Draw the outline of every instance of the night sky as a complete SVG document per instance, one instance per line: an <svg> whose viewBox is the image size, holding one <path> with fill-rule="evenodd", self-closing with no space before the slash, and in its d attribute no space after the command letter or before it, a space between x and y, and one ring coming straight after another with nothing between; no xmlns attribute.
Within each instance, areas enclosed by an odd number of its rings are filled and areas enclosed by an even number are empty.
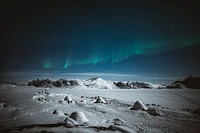
<svg viewBox="0 0 200 133"><path fill-rule="evenodd" d="M123 73L143 75L171 75L176 76L194 74L200 73L200 1L196 0L103 0L54 0L56 1L42 0L38 1L20 0L14 1L0 2L1 18L1 35L0 58L1 72L18 71L42 71L54 72L56 71L70 73L92 72L97 73Z"/></svg>

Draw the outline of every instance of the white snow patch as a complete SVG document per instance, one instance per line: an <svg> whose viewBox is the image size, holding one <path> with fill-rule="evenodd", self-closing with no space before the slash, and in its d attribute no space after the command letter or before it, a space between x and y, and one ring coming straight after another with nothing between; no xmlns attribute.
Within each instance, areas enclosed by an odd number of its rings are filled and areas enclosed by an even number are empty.
<svg viewBox="0 0 200 133"><path fill-rule="evenodd" d="M144 104L144 103L140 101L136 101L131 109L134 110L147 110L148 109Z"/></svg>
<svg viewBox="0 0 200 133"><path fill-rule="evenodd" d="M86 117L84 113L79 111L75 111L77 112L70 113L72 114L68 117L74 120L76 122L80 124L85 123L87 123L89 121Z"/></svg>
<svg viewBox="0 0 200 133"><path fill-rule="evenodd" d="M100 78L90 78L92 79L85 80L83 83L84 85L90 88L94 88L105 89L111 89L115 88L115 84L114 86L113 82L104 80Z"/></svg>

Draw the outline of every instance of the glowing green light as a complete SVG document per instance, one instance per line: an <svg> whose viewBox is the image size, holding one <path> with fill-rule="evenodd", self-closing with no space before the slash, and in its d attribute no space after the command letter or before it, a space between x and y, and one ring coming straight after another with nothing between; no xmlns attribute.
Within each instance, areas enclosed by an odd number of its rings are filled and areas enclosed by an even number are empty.
<svg viewBox="0 0 200 133"><path fill-rule="evenodd" d="M144 51L142 50L137 50L136 49L135 54L140 55L144 53Z"/></svg>
<svg viewBox="0 0 200 133"><path fill-rule="evenodd" d="M51 66L50 62L46 61L43 63L43 67L46 69L50 69L51 67Z"/></svg>
<svg viewBox="0 0 200 133"><path fill-rule="evenodd" d="M135 55L146 55L144 56L160 53L166 51L172 50L178 48L184 47L195 44L196 43L200 41L200 39L193 39L195 38L189 39L182 39L178 38L175 40L170 40L166 41L162 40L151 40L137 41L139 42L133 41L116 43L116 45L111 45L105 46L107 45L98 46L98 48L90 49L84 49L84 51L87 51L92 53L87 53L85 54L78 50L77 49L71 53L68 53L66 60L64 62L57 59L52 58L54 59L49 58L45 60L44 59L43 66L45 69L59 68L66 69L74 65L87 65L85 64L92 65L96 65L100 63L117 63L121 61L129 58Z"/></svg>
<svg viewBox="0 0 200 133"><path fill-rule="evenodd" d="M96 63L102 62L102 58L98 56L93 56L91 61L93 65L98 64Z"/></svg>
<svg viewBox="0 0 200 133"><path fill-rule="evenodd" d="M68 64L66 62L64 65L64 69L68 68Z"/></svg>
<svg viewBox="0 0 200 133"><path fill-rule="evenodd" d="M64 64L63 68L66 69L72 64L74 63L70 63L72 62L70 60L68 56Z"/></svg>

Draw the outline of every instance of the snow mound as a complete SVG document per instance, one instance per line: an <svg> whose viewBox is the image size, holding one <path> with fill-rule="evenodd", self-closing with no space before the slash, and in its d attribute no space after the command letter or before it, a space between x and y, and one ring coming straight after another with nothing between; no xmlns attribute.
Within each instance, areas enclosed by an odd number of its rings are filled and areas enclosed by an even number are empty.
<svg viewBox="0 0 200 133"><path fill-rule="evenodd" d="M106 102L102 97L98 96L95 102L96 103L106 103Z"/></svg>
<svg viewBox="0 0 200 133"><path fill-rule="evenodd" d="M66 115L60 110L57 109L53 111L53 114L56 114L60 117L62 117Z"/></svg>
<svg viewBox="0 0 200 133"><path fill-rule="evenodd" d="M160 116L159 112L155 109L153 108L148 108L146 111L147 113L153 116Z"/></svg>
<svg viewBox="0 0 200 133"><path fill-rule="evenodd" d="M145 112L148 108L140 101L136 101L131 109L132 110L145 110Z"/></svg>
<svg viewBox="0 0 200 133"><path fill-rule="evenodd" d="M48 96L44 95L35 95L34 97L33 95L33 99L37 102L41 103L50 102L50 98Z"/></svg>
<svg viewBox="0 0 200 133"><path fill-rule="evenodd" d="M66 122L67 125L78 125L78 123L73 119L68 117L63 121Z"/></svg>
<svg viewBox="0 0 200 133"><path fill-rule="evenodd" d="M66 96L64 99L64 101L66 101L68 103L72 103L73 102L71 97L70 96Z"/></svg>
<svg viewBox="0 0 200 133"><path fill-rule="evenodd" d="M112 83L114 82L104 80L98 77L99 78L92 78L84 81L83 84L88 87L91 88L107 89L112 89L116 86Z"/></svg>
<svg viewBox="0 0 200 133"><path fill-rule="evenodd" d="M84 113L82 112L76 111L78 112L74 112L68 117L71 118L70 120L73 119L76 123L83 124L89 122L89 121L86 117ZM65 120L67 121L68 120L69 121L69 119Z"/></svg>

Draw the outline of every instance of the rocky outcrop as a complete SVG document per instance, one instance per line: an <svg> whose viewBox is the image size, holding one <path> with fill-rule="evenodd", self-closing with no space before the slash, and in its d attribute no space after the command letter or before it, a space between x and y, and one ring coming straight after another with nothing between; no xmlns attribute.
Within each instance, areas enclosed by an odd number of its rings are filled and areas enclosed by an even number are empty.
<svg viewBox="0 0 200 133"><path fill-rule="evenodd" d="M24 85L37 87L52 88L54 87L59 88L72 88L76 87L80 88L84 89L82 88L88 89L86 88L107 89L112 89L116 88L121 89L139 89L139 88L154 89L152 88L160 89L158 88L163 86L161 85L157 85L145 82L137 81L120 82L122 81L115 82L101 79L102 78L96 77L98 78L93 78L85 80L73 80L61 79L57 80L41 79L32 80L24 84L20 84L20 85Z"/></svg>
<svg viewBox="0 0 200 133"><path fill-rule="evenodd" d="M170 85L166 86L166 88L171 89L181 89L186 88L185 85L184 85L180 83L173 83Z"/></svg>
<svg viewBox="0 0 200 133"><path fill-rule="evenodd" d="M46 87L44 88L51 87L52 87L52 81L48 79L37 79L35 80L30 81L26 84L29 86L42 87Z"/></svg>
<svg viewBox="0 0 200 133"><path fill-rule="evenodd" d="M184 85L188 88L195 89L200 89L200 76L196 76L192 75L188 77L181 81L176 81L172 84L180 84Z"/></svg>
<svg viewBox="0 0 200 133"><path fill-rule="evenodd" d="M145 88L149 89L154 88L152 87L154 86L149 83L137 81L130 81L126 82L114 82L115 85L121 89L132 89Z"/></svg>
<svg viewBox="0 0 200 133"><path fill-rule="evenodd" d="M121 89L127 89L126 83L122 82L114 82L115 85Z"/></svg>
<svg viewBox="0 0 200 133"><path fill-rule="evenodd" d="M76 80L68 80L60 79L55 81L47 79L38 79L34 80L27 82L27 85L30 86L40 87L49 88L56 87L58 88L63 87L78 86L79 86L79 82Z"/></svg>
<svg viewBox="0 0 200 133"><path fill-rule="evenodd" d="M96 103L106 103L106 101L101 97L99 95L95 102Z"/></svg>

